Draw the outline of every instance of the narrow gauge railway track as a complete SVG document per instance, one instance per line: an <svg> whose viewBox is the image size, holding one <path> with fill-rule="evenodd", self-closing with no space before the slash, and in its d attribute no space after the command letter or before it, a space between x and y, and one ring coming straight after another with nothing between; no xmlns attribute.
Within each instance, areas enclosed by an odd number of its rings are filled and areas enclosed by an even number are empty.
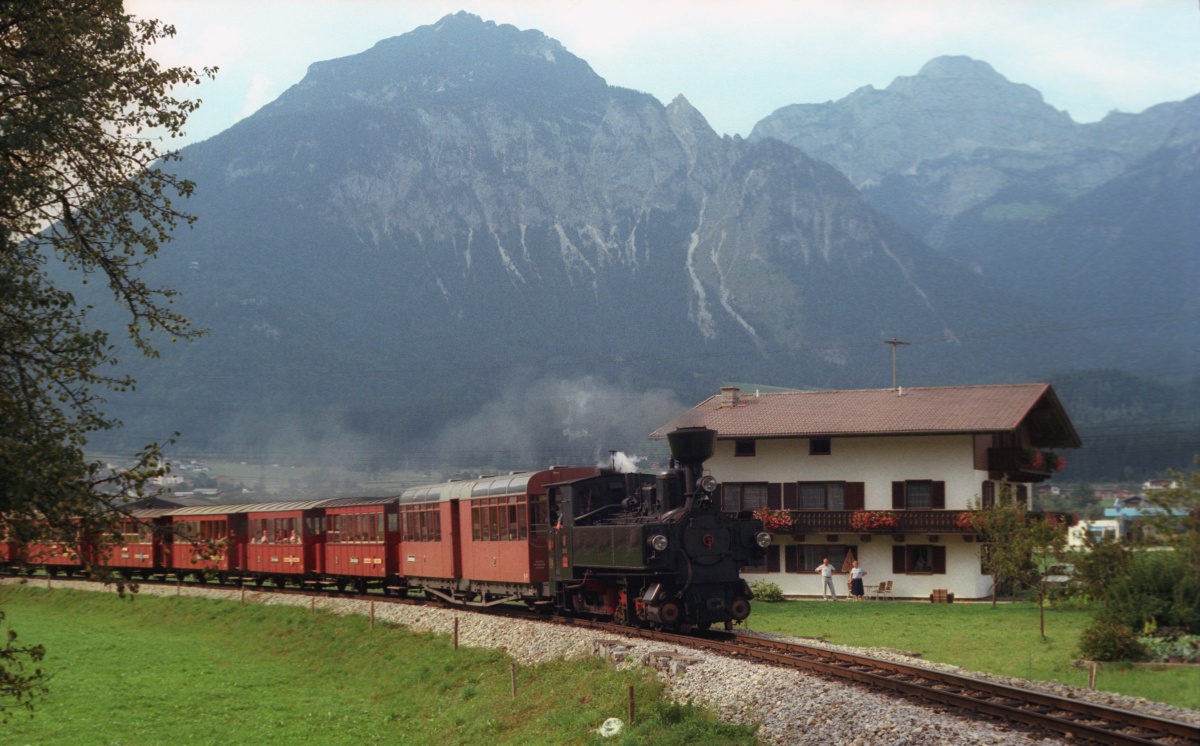
<svg viewBox="0 0 1200 746"><path fill-rule="evenodd" d="M832 677L895 692L918 701L1017 724L1051 734L1102 744L1149 744L1155 746L1200 746L1200 727L1183 722L1082 701L929 668L802 644L775 640L744 633L704 632L690 635L636 628L580 618L550 617L514 606L501 606L484 609L457 606L435 599L343 591L330 588L275 588L236 583L218 584L181 583L173 580L143 580L139 583L168 587L240 589L261 593L420 605L576 627L718 653L736 659L753 660Z"/></svg>

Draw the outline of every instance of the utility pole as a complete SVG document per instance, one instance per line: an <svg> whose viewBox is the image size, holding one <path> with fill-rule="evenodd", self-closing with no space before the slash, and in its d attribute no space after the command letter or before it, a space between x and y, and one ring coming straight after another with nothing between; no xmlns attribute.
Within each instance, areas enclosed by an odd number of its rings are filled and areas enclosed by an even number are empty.
<svg viewBox="0 0 1200 746"><path fill-rule="evenodd" d="M884 340L882 343L892 345L893 379L892 391L898 391L897 368L897 347L902 345L907 346L912 343L901 341L894 337L892 340Z"/></svg>

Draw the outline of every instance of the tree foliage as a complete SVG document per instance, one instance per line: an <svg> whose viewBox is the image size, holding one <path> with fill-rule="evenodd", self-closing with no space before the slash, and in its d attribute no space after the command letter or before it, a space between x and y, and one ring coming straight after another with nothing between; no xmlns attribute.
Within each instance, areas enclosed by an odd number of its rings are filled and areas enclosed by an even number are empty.
<svg viewBox="0 0 1200 746"><path fill-rule="evenodd" d="M996 601L997 586L1005 582L1011 582L1033 588L1038 598L1040 616L1040 635L1045 638L1044 605L1048 590L1047 579L1051 568L1059 561L1065 542L1068 524L1053 515L1028 512L1026 505L1012 496L1011 485L1002 485L995 503L972 513L971 520L986 546L985 563L993 578L993 606Z"/></svg>
<svg viewBox="0 0 1200 746"><path fill-rule="evenodd" d="M147 55L147 47L174 34L173 26L129 16L119 0L3 0L0 4L0 531L21 543L74 542L80 534L102 540L116 537L118 508L126 494L139 494L147 479L158 473L159 445L151 444L135 455L133 468L111 471L84 456L89 434L120 426L102 412L105 392L130 389L135 382L115 371L115 351L107 333L89 324L91 307L80 306L61 278L65 276L103 284L128 317L126 335L142 353L157 357L155 338L189 339L200 333L170 307L173 290L149 286L138 273L178 227L194 221L171 201L189 196L194 186L162 169L178 154L160 151L163 140L180 135L185 121L199 102L173 98L173 90L214 74L216 70L161 66ZM30 681L6 660L0 662L0 695L17 696ZM47 265L60 262L69 272L52 274Z"/></svg>

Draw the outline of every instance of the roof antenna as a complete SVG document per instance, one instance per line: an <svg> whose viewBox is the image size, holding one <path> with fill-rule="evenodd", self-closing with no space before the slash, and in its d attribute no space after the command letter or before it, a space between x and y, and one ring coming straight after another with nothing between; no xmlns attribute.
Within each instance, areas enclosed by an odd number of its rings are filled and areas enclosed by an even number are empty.
<svg viewBox="0 0 1200 746"><path fill-rule="evenodd" d="M896 338L882 341L884 344L888 344L892 346L893 378L893 383L892 390L899 395L900 391L897 381L897 347L902 345L907 346L912 344L909 342L901 341Z"/></svg>
<svg viewBox="0 0 1200 746"><path fill-rule="evenodd" d="M617 471L615 460L615 455L618 450L610 450L610 455L613 472Z"/></svg>

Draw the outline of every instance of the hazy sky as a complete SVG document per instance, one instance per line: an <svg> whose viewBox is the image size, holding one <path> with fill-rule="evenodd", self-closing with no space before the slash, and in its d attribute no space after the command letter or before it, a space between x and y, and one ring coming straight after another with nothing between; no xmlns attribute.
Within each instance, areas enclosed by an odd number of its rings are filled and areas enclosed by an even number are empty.
<svg viewBox="0 0 1200 746"><path fill-rule="evenodd" d="M610 84L650 93L665 103L682 92L719 133L747 135L756 122L784 105L838 99L866 84L884 88L897 76L914 75L924 63L939 55L963 54L988 62L1009 80L1034 86L1054 107L1068 111L1077 122L1096 121L1112 110L1133 112L1200 93L1200 6L1196 0L719 0L453 0L125 0L129 12L175 24L177 38L156 47L153 54L165 63L220 67L218 79L191 90L205 102L188 124L188 142L210 137L244 118L300 80L311 62L350 55L463 9L499 23L541 30L590 64Z"/></svg>

